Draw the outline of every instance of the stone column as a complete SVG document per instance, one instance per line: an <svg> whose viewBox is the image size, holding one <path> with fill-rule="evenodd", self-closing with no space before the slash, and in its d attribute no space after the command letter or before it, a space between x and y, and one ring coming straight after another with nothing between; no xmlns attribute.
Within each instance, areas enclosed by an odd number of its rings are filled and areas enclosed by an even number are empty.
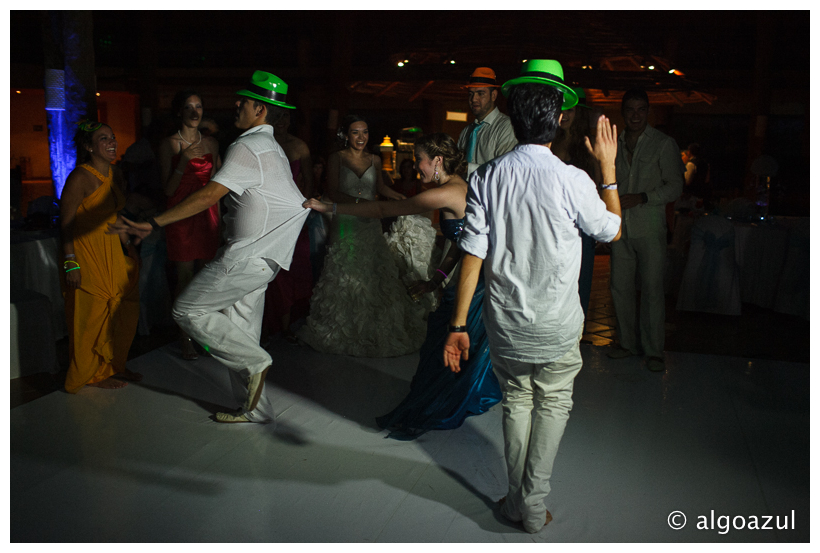
<svg viewBox="0 0 820 553"><path fill-rule="evenodd" d="M97 119L95 64L93 45L93 22L91 11L45 11L42 20L44 59L46 74L47 103L51 103L47 119L53 184L56 196L60 198L67 176L76 164L76 150L73 139L76 131L75 123L86 117ZM58 97L60 82L62 81L62 97Z"/></svg>

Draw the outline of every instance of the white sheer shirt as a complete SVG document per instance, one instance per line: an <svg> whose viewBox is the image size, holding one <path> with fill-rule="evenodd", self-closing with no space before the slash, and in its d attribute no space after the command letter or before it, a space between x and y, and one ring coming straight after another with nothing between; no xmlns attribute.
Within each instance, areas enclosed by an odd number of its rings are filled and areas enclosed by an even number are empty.
<svg viewBox="0 0 820 553"><path fill-rule="evenodd" d="M581 260L581 238L579 228L597 240L610 241L618 234L620 218L607 210L593 182L583 170L565 164L545 146L520 143L510 152L480 167L470 178L464 229L459 242L460 249L484 260L485 294L483 319L493 355L529 363L543 363L559 359L579 340L583 323L583 315L578 292L578 282Z"/></svg>
<svg viewBox="0 0 820 553"><path fill-rule="evenodd" d="M227 212L224 218L226 225L226 245L218 255L226 258L237 259L249 257L257 257L272 260L285 270L289 268L295 247L295 243L310 210L301 207L305 199L294 182L288 160L284 152L273 136L273 128L269 125L260 125L246 131L228 147L223 165L211 179L230 189L225 201Z"/></svg>

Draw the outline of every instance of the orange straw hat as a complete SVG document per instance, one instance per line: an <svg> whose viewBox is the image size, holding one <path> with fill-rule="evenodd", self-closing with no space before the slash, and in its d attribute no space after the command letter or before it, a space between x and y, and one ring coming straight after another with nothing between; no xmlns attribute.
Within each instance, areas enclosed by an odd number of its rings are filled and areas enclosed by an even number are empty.
<svg viewBox="0 0 820 553"><path fill-rule="evenodd" d="M495 73L491 68L485 67L477 67L470 76L468 84L461 88L486 87L493 87L497 88L501 86L497 82Z"/></svg>

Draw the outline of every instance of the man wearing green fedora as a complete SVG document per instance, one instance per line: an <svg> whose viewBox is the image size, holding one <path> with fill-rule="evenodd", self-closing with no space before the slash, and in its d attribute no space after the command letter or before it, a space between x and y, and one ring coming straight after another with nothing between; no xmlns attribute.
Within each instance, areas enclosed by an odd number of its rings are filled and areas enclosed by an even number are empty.
<svg viewBox="0 0 820 553"><path fill-rule="evenodd" d="M265 289L280 269L289 269L297 237L310 210L301 207L305 200L294 182L286 155L273 136L273 126L291 106L286 102L287 84L275 75L256 70L248 87L237 92L235 126L246 131L226 150L224 163L208 184L169 210L143 223L136 223L120 217L109 232L126 233L141 240L152 231L205 210L225 196L226 244L217 253L216 257L199 272L175 302L173 316L178 325L229 369L235 398L241 406L236 412L216 413L215 420L228 423L271 421L273 413L269 400L262 392L266 375L272 363L270 355L259 345Z"/></svg>
<svg viewBox="0 0 820 553"><path fill-rule="evenodd" d="M578 101L575 92L563 83L562 66L555 60L530 60L524 64L521 76L502 85L518 144L512 151L479 167L470 177L465 221L459 244L464 253L450 330L444 350L445 365L459 373L459 362L469 352L469 335L464 332L471 298L482 267L486 289L484 319L493 365L503 389L503 427L509 491L500 502L501 513L510 520L520 522L529 533L537 532L552 518L543 501L549 493L553 464L572 405L573 382L582 365L579 343L584 325L577 284L581 259L580 229L599 241L611 242L620 238L620 208L615 180L616 132L604 115L598 119L595 147L586 144L601 166L605 186L601 197L587 173L562 162L549 150L559 125L562 107L571 108Z"/></svg>

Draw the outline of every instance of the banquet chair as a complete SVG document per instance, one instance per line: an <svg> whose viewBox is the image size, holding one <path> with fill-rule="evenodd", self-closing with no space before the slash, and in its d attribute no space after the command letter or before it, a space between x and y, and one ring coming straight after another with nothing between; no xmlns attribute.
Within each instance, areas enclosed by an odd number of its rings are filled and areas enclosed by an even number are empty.
<svg viewBox="0 0 820 553"><path fill-rule="evenodd" d="M689 253L678 297L677 310L693 311L731 315L741 315L739 274L734 253L734 229L732 223L723 217L712 215L707 215L698 219L693 225Z"/></svg>

